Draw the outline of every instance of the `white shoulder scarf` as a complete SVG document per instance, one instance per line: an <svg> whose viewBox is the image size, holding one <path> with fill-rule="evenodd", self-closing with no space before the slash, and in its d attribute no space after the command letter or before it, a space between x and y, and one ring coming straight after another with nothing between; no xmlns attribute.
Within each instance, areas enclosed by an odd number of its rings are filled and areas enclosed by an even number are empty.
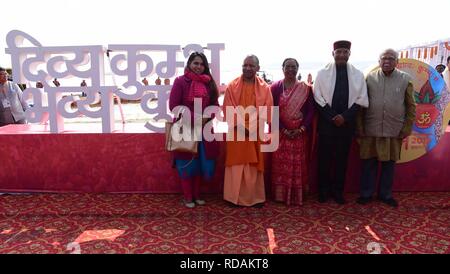
<svg viewBox="0 0 450 274"><path fill-rule="evenodd" d="M336 81L336 66L334 62L331 62L323 69L319 71L316 78L314 82L313 91L315 101L322 107L326 105L332 106L332 102ZM367 87L365 79L363 73L357 69L351 64L347 63L347 70L349 85L349 94L348 109L355 103L363 107L367 108L369 104L367 92Z"/></svg>

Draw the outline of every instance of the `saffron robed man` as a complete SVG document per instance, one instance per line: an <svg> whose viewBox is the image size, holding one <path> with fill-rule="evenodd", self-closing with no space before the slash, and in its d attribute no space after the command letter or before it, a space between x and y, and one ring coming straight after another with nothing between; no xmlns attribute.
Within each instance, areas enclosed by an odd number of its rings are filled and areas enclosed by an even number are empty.
<svg viewBox="0 0 450 274"><path fill-rule="evenodd" d="M257 112L265 107L268 109L273 106L273 100L270 87L264 80L256 75L259 70L259 59L254 55L249 55L244 60L242 67L242 75L229 83L226 90L223 105L225 117L227 122L231 119L235 123L228 123L229 134L233 136L233 140L227 140L226 149L224 188L224 199L234 205L243 206L253 206L262 207L265 201L264 174L264 161L263 154L261 150L261 139L258 133L258 119L262 119ZM256 113L247 115L240 110L255 107ZM245 140L239 141L238 135L245 135ZM233 114L229 113L227 109L234 109ZM270 121L270 111L266 118ZM250 137L257 135L256 141Z"/></svg>

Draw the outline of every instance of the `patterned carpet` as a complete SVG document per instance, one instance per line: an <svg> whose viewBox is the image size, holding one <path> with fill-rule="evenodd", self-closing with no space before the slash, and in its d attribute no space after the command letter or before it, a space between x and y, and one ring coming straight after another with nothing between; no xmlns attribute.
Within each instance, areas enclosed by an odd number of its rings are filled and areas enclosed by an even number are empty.
<svg viewBox="0 0 450 274"><path fill-rule="evenodd" d="M187 209L181 203L181 195L167 194L29 194L0 196L0 253L187 253L192 254L231 253L244 254L320 253L450 253L450 193L441 192L427 193L395 193L401 205L397 210L377 202L364 206L355 203L356 194L347 194L348 204L342 207L332 202L318 204L315 196L307 197L303 206L286 207L282 204L267 202L264 208L232 208L217 195L208 195L206 206Z"/></svg>

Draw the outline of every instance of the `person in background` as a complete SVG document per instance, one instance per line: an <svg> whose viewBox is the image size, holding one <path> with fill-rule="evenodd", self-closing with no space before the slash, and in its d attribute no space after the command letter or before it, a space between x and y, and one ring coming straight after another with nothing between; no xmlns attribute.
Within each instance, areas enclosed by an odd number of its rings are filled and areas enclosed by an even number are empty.
<svg viewBox="0 0 450 274"><path fill-rule="evenodd" d="M87 82L86 84L85 80L82 80L82 82L80 84L81 87L86 87L87 86ZM82 97L86 97L87 95L83 90L81 95Z"/></svg>
<svg viewBox="0 0 450 274"><path fill-rule="evenodd" d="M48 97L47 93L43 90L44 87L42 83L42 82L37 81L39 82L36 82L36 88L40 89L42 105L44 107L48 107ZM42 117L40 123L41 124L47 125L49 120L49 113L50 112L46 111L42 113Z"/></svg>
<svg viewBox="0 0 450 274"><path fill-rule="evenodd" d="M446 66L442 64L437 64L435 68L437 72L441 75L442 78L443 76L443 72L445 71L446 67Z"/></svg>
<svg viewBox="0 0 450 274"><path fill-rule="evenodd" d="M0 126L4 126L10 124L26 124L25 111L28 107L26 101L24 100L22 91L18 85L8 80L8 74L5 68L0 67L0 101L1 99L0 108Z"/></svg>
<svg viewBox="0 0 450 274"><path fill-rule="evenodd" d="M55 79L52 81L55 86L58 87L61 85L57 78L53 78Z"/></svg>
<svg viewBox="0 0 450 274"><path fill-rule="evenodd" d="M447 64L445 69L443 73L443 78L446 84L447 90L450 94L450 55L447 59ZM450 121L449 120L448 125L450 125Z"/></svg>
<svg viewBox="0 0 450 274"><path fill-rule="evenodd" d="M448 91L450 92L450 55L447 59L447 65L445 69L442 74L443 74L443 77L445 82L447 86Z"/></svg>

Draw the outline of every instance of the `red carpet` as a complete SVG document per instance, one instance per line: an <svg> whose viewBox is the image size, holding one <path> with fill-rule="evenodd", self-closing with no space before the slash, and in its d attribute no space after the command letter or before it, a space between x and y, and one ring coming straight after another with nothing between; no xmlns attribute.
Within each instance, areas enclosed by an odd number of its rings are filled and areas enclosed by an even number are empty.
<svg viewBox="0 0 450 274"><path fill-rule="evenodd" d="M321 204L317 203L314 196L307 197L303 207L287 207L282 204L267 202L264 208L232 208L217 195L207 195L207 206L185 209L181 204L181 195L167 194L33 194L0 196L0 253L190 253L276 253L366 253L379 251L383 253L450 253L450 193L445 192L395 193L401 205L396 210L377 202L364 206L355 203L356 194L347 194L349 204L340 206L332 202Z"/></svg>

